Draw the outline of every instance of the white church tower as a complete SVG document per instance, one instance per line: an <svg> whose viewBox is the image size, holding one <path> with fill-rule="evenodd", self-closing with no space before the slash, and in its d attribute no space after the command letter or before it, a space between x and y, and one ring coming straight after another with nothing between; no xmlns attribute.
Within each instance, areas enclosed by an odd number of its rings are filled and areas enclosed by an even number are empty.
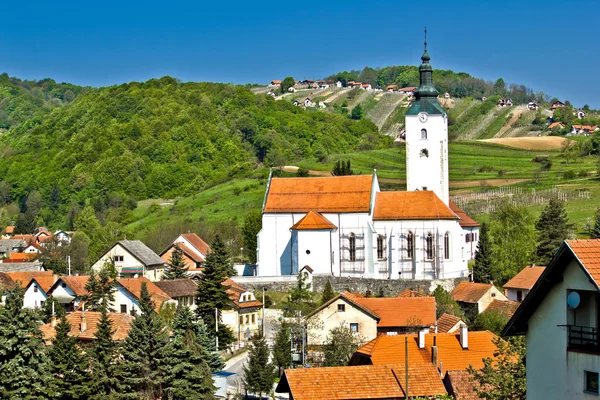
<svg viewBox="0 0 600 400"><path fill-rule="evenodd" d="M421 58L423 63L419 66L420 84L415 93L415 100L406 114L405 120L406 138L406 157L407 191L424 190L434 191L441 200L447 205L449 204L448 171L448 121L446 113L437 100L438 93L433 84L433 69L430 63L430 57L426 48L427 43L425 38L425 51Z"/></svg>

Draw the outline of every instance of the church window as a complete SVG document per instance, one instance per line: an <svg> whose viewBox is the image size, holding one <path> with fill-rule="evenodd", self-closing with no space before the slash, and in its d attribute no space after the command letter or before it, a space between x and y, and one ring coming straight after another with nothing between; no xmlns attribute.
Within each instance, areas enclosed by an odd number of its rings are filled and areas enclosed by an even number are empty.
<svg viewBox="0 0 600 400"><path fill-rule="evenodd" d="M349 237L349 253L350 261L356 261L356 237L354 233L351 233Z"/></svg>
<svg viewBox="0 0 600 400"><path fill-rule="evenodd" d="M383 235L378 235L377 240L377 260L381 260L385 259L385 239Z"/></svg>
<svg viewBox="0 0 600 400"><path fill-rule="evenodd" d="M414 235L413 233L409 231L406 238L407 242L407 258L409 259L413 259L414 257Z"/></svg>
<svg viewBox="0 0 600 400"><path fill-rule="evenodd" d="M426 259L428 260L432 260L433 258L434 251L433 250L433 236L431 232L429 232L426 237L425 240L425 251Z"/></svg>
<svg viewBox="0 0 600 400"><path fill-rule="evenodd" d="M420 157L428 157L429 155L429 153L427 149L422 149L420 152Z"/></svg>
<svg viewBox="0 0 600 400"><path fill-rule="evenodd" d="M450 259L450 237L449 232L446 232L444 236L444 258L446 259Z"/></svg>
<svg viewBox="0 0 600 400"><path fill-rule="evenodd" d="M427 131L426 129L422 129L421 132L421 139L427 139Z"/></svg>

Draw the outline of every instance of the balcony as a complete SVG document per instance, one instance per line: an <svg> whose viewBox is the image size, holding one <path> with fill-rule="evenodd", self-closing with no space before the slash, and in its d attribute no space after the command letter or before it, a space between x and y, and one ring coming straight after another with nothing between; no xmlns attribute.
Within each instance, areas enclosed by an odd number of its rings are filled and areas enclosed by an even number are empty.
<svg viewBox="0 0 600 400"><path fill-rule="evenodd" d="M568 350L582 351L587 352L600 353L600 349L598 337L598 329L591 327L571 325L565 325L568 333Z"/></svg>

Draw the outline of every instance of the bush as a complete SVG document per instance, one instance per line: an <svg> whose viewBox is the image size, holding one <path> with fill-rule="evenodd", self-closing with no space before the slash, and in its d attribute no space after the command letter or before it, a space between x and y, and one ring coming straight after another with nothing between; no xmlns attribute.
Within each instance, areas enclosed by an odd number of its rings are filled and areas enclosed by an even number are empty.
<svg viewBox="0 0 600 400"><path fill-rule="evenodd" d="M587 177L589 174L589 172L585 170L581 170L578 174L579 177Z"/></svg>
<svg viewBox="0 0 600 400"><path fill-rule="evenodd" d="M541 165L541 170L544 171L548 171L550 170L552 165L552 161L547 157L539 156L532 158L531 162L540 163Z"/></svg>
<svg viewBox="0 0 600 400"><path fill-rule="evenodd" d="M568 170L563 172L562 176L564 180L570 180L575 178L576 177L576 173L572 170Z"/></svg>
<svg viewBox="0 0 600 400"><path fill-rule="evenodd" d="M242 192L242 189L240 187L236 186L233 189L233 193L235 196L239 196Z"/></svg>
<svg viewBox="0 0 600 400"><path fill-rule="evenodd" d="M309 175L309 170L305 168L301 167L297 170L296 175L296 176L301 177L308 177Z"/></svg>

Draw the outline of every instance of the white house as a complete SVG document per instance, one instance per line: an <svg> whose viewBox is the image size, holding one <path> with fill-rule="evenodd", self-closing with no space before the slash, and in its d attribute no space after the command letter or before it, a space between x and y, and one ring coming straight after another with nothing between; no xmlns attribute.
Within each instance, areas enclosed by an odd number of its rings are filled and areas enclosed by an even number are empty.
<svg viewBox="0 0 600 400"><path fill-rule="evenodd" d="M36 309L42 307L49 297L49 291L57 278L52 275L39 275L32 278L25 288L25 292L23 300L23 307L26 308Z"/></svg>
<svg viewBox="0 0 600 400"><path fill-rule="evenodd" d="M71 241L73 236L74 232L67 231L61 230L59 230L54 233L54 237L57 241L59 245L66 244L70 244Z"/></svg>
<svg viewBox="0 0 600 400"><path fill-rule="evenodd" d="M522 270L504 285L504 295L510 300L520 302L526 297L545 269L545 266L538 266L532 265L526 267Z"/></svg>
<svg viewBox="0 0 600 400"><path fill-rule="evenodd" d="M337 81L336 84L336 88L340 88L344 86L343 85L341 81Z"/></svg>
<svg viewBox="0 0 600 400"><path fill-rule="evenodd" d="M585 117L586 113L582 110L578 110L576 113L577 118L579 119L583 119Z"/></svg>
<svg viewBox="0 0 600 400"><path fill-rule="evenodd" d="M599 335L600 285L600 240L566 240L560 247L529 293L524 299L504 329L503 336L526 335L527 381L527 400L558 399L597 399L599 395L600 349Z"/></svg>
<svg viewBox="0 0 600 400"><path fill-rule="evenodd" d="M138 240L122 240L118 242L92 265L92 269L96 272L100 271L106 263L113 263L120 277L128 277L132 278L138 276L147 278L152 281L160 280L166 264L164 260L142 242Z"/></svg>
<svg viewBox="0 0 600 400"><path fill-rule="evenodd" d="M227 289L227 293L231 301L231 308L222 310L222 322L230 327L236 336L238 340L248 340L253 335L262 329L262 302L257 300L253 292L244 288L231 279L227 279L223 284Z"/></svg>
<svg viewBox="0 0 600 400"><path fill-rule="evenodd" d="M364 90L372 90L372 85L367 83L365 83L361 85L361 88Z"/></svg>
<svg viewBox="0 0 600 400"><path fill-rule="evenodd" d="M210 248L208 244L195 233L189 233L185 234L181 234L168 246L159 254L166 264L171 261L171 257L175 243L183 252L183 260L187 267L189 272L195 272L200 269L205 260Z"/></svg>
<svg viewBox="0 0 600 400"><path fill-rule="evenodd" d="M85 286L90 276L60 276L48 291L49 296L51 296L63 306L67 312L71 312L79 310L84 298L88 293Z"/></svg>
<svg viewBox="0 0 600 400"><path fill-rule="evenodd" d="M539 105L538 104L536 101L533 100L529 102L527 106L529 111L530 110L537 111L539 109Z"/></svg>
<svg viewBox="0 0 600 400"><path fill-rule="evenodd" d="M304 99L303 102L304 107L313 107L314 105L313 101L309 98L308 97Z"/></svg>
<svg viewBox="0 0 600 400"><path fill-rule="evenodd" d="M264 277L297 274L301 267L308 265L314 270L314 274L392 279L430 279L468 277L467 261L473 257L473 250L468 238L476 238L479 226L474 222L461 227L461 215L466 216L457 206L450 204L448 190L448 118L437 99L438 94L432 83L433 69L429 63L429 55L425 52L420 70L421 84L416 92L416 99L406 114L406 126L407 192L380 192L376 170L370 175L304 178L269 178L263 205L263 224L258 236L257 257L258 261L257 274Z"/></svg>
<svg viewBox="0 0 600 400"><path fill-rule="evenodd" d="M129 313L134 309L138 314L140 311L139 306L139 302L141 291L141 287L142 283L146 283L148 291L155 305L156 311L158 312L164 303L171 303L176 305L177 301L172 299L153 282L144 277L139 278L130 278L118 279L117 282L115 296L115 300L111 305L113 309L120 313Z"/></svg>
<svg viewBox="0 0 600 400"><path fill-rule="evenodd" d="M198 286L194 280L186 278L186 279L163 280L154 282L155 285L180 305L187 306L192 310L196 310L196 298Z"/></svg>

